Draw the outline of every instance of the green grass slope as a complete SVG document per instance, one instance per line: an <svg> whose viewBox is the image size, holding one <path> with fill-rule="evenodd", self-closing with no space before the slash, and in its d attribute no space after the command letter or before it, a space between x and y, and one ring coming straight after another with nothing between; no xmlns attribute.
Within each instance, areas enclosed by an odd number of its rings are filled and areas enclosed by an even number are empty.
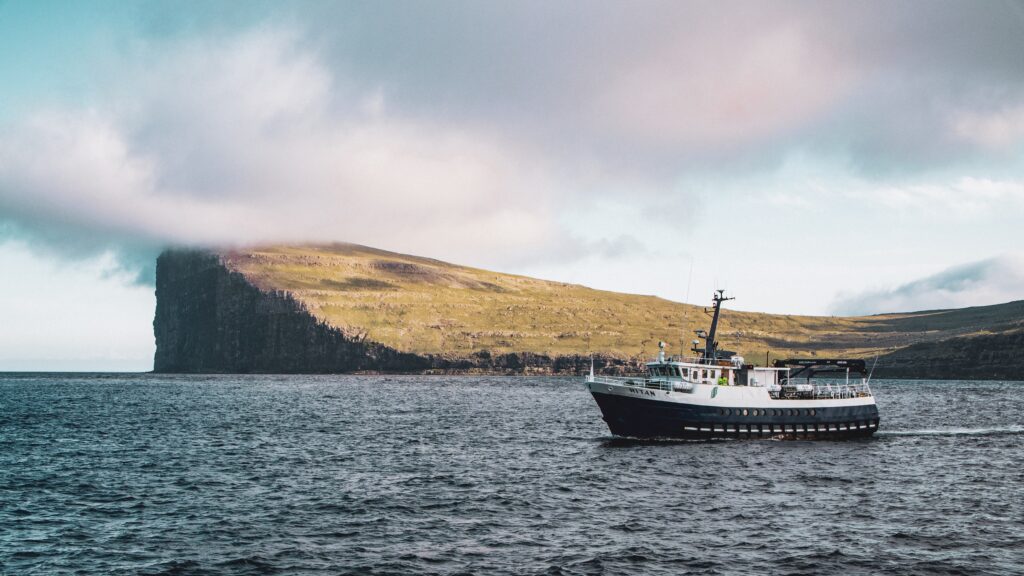
<svg viewBox="0 0 1024 576"><path fill-rule="evenodd" d="M655 297L594 290L587 287L477 269L350 244L312 246L272 246L219 252L223 262L263 291L289 291L317 317L347 332L407 352L461 356L484 350L494 353L529 352L551 355L602 353L624 358L653 356L659 340L667 341L670 353L677 354L693 337L694 330L709 326L704 309ZM994 306L860 317L822 317L766 314L724 310L718 339L723 347L740 352L750 361L763 363L768 352L774 358L789 356L870 356L887 354L911 345L964 336L998 334L1024 328L1024 301Z"/></svg>

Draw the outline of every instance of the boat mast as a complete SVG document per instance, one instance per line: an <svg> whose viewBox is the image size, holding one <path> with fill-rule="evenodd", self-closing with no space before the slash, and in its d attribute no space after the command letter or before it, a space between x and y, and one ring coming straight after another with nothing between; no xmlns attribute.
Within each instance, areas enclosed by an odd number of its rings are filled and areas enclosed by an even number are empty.
<svg viewBox="0 0 1024 576"><path fill-rule="evenodd" d="M722 302L735 299L731 297L724 297L724 290L716 290L713 296L714 310L712 322L709 332L706 337L705 343L704 358L712 360L717 359L717 343L715 340Z"/></svg>

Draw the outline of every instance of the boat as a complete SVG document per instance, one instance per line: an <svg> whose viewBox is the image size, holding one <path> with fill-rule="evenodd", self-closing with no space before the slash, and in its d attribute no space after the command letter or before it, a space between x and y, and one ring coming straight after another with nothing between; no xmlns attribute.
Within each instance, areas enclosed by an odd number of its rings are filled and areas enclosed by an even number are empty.
<svg viewBox="0 0 1024 576"><path fill-rule="evenodd" d="M710 331L697 330L698 340L693 340L692 357L665 357L665 342L660 342L657 359L646 363L647 375L632 377L617 377L594 375L593 360L585 384L595 400L612 434L620 437L702 439L731 438L834 439L869 437L877 431L880 420L864 359L824 358L795 358L775 360L771 366L754 366L733 352L720 349L715 339L723 303L729 299L718 289L713 296L713 310Z"/></svg>

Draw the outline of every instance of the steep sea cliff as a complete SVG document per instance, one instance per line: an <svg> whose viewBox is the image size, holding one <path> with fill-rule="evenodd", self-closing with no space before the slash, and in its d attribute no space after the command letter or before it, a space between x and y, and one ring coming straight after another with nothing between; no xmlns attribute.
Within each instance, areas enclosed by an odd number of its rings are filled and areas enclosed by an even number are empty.
<svg viewBox="0 0 1024 576"><path fill-rule="evenodd" d="M367 340L365 334L350 334L317 318L288 292L279 290L265 291L255 286L242 274L229 268L218 254L199 250L168 250L158 258L156 280L157 307L153 325L156 342L154 373L339 373L362 372L472 372L562 374L578 374L589 368L590 356L552 356L527 352L498 354L481 351L462 357L440 354L418 354L398 351L391 347ZM594 357L598 369L612 374L633 369L624 361L599 354Z"/></svg>

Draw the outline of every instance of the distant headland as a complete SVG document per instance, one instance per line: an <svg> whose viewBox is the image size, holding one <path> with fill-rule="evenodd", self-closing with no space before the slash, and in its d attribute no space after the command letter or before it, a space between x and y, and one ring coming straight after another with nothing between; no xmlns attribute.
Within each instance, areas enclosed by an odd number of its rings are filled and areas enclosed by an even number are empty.
<svg viewBox="0 0 1024 576"><path fill-rule="evenodd" d="M667 341L671 353L679 353L706 322L702 307L678 303L656 297L600 291L581 286L477 269L351 244L330 244L222 250L167 250L157 260L154 372L169 373L341 373L364 372L423 373L578 374L588 370L592 356L598 372L631 373L656 352L659 340ZM875 376L908 378L1019 379L1024 371L1024 301L1000 305L859 317L813 317L730 311L724 312L718 341L756 363L791 356L878 357Z"/></svg>

